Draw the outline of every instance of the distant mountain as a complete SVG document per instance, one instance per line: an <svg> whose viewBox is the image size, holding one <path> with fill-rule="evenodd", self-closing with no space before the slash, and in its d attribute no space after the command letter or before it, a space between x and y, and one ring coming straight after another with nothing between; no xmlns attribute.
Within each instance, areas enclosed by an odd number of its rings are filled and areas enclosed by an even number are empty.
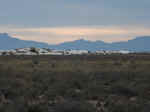
<svg viewBox="0 0 150 112"><path fill-rule="evenodd" d="M136 51L144 51L142 52L146 51L150 51L150 36L141 36L143 37L138 37L132 40L130 40L126 42L121 42L113 43L112 45L114 50L115 49L117 50L122 49Z"/></svg>
<svg viewBox="0 0 150 112"><path fill-rule="evenodd" d="M56 45L50 45L46 43L32 41L28 41L22 40L15 38L13 38L6 33L0 33L0 49L6 50L7 49L12 49L28 47L32 47L47 48L62 50L67 49L83 49L91 51L102 50L127 50L141 52L147 51L150 52L150 36L148 36L138 37L132 40L130 40L126 42L107 43L106 43L102 41L95 41L95 42L82 39L73 41L71 42L66 42Z"/></svg>
<svg viewBox="0 0 150 112"><path fill-rule="evenodd" d="M106 43L102 41L96 41L94 42L82 39L78 40L76 40L71 42L67 42L63 43L53 46L53 48L58 49L63 49L61 50L68 49L77 49L78 50L82 49L92 51L104 49L105 50L110 48L111 47L110 44Z"/></svg>
<svg viewBox="0 0 150 112"><path fill-rule="evenodd" d="M110 43L106 43L102 41L95 41L95 42L84 40L83 39L70 42L66 42L58 45L53 46L54 48L59 49L83 49L92 51L101 50L127 50L139 52L150 51L150 36L145 36L141 37L138 37L132 40L130 40L126 42L122 42Z"/></svg>
<svg viewBox="0 0 150 112"><path fill-rule="evenodd" d="M44 43L36 42L32 41L28 41L22 40L15 38L13 38L6 33L0 33L0 48L1 50L14 49L18 48L31 47L33 46L38 47L49 47L48 44Z"/></svg>

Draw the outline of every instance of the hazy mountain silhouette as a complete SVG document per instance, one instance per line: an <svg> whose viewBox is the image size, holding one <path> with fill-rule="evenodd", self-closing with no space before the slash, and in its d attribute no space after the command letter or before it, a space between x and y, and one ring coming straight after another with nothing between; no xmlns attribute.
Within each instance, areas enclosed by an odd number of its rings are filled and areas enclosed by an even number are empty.
<svg viewBox="0 0 150 112"><path fill-rule="evenodd" d="M50 45L46 43L31 41L22 40L15 38L13 38L6 33L0 33L0 49L13 49L17 48L32 47L46 48L57 49L63 50L66 49L83 49L92 51L101 50L123 50L140 51L150 51L150 36L148 36L138 37L132 40L130 40L126 42L107 43L106 43L102 41L90 41L82 39L69 42L65 42L60 44L54 45Z"/></svg>
<svg viewBox="0 0 150 112"><path fill-rule="evenodd" d="M54 48L61 49L84 49L92 51L101 50L127 50L144 52L145 51L150 51L150 36L144 36L142 37L138 37L132 40L130 40L126 42L122 42L110 43L106 43L102 41L95 41L95 42L84 40L83 39L70 42L67 42L54 46Z"/></svg>
<svg viewBox="0 0 150 112"><path fill-rule="evenodd" d="M13 38L6 33L0 33L0 49L4 50L9 49L14 49L18 48L31 47L33 46L38 47L49 47L48 44L44 43L36 42L32 41L28 41L22 40L15 38Z"/></svg>
<svg viewBox="0 0 150 112"><path fill-rule="evenodd" d="M104 49L105 50L110 48L110 44L108 44L102 41L96 41L94 42L82 39L78 40L74 40L76 41L62 43L54 46L53 47L57 49L63 49L61 50L68 49L76 49L78 50L83 49L81 50L85 49L83 50L88 50L92 51Z"/></svg>
<svg viewBox="0 0 150 112"><path fill-rule="evenodd" d="M138 37L132 40L130 40L126 42L122 42L114 43L112 45L114 50L115 48L117 50L122 49L136 51L150 51L150 36L140 36L142 37Z"/></svg>

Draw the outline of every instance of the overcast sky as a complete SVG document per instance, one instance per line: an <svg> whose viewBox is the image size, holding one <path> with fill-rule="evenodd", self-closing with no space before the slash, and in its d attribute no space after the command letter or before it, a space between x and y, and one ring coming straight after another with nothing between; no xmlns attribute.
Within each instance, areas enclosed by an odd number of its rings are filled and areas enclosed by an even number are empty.
<svg viewBox="0 0 150 112"><path fill-rule="evenodd" d="M32 40L45 42L53 44L60 43L66 41L70 41L75 40L80 38L84 38L90 40L103 40L107 42L122 41L126 40L131 39L137 36L150 35L150 0L0 0L0 32L7 32L11 35L25 40Z"/></svg>

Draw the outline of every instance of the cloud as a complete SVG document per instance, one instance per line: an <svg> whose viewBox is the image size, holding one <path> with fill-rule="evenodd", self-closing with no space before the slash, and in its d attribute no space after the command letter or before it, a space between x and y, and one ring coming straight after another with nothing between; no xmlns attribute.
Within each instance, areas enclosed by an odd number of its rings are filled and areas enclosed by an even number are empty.
<svg viewBox="0 0 150 112"><path fill-rule="evenodd" d="M71 41L76 40L82 38L93 41L100 40L107 42L111 42L126 41L134 38L137 36L150 35L150 28L146 27L138 26L134 27L130 26L124 26L120 27L114 26L92 26L66 27L48 27L30 28L22 27L4 26L6 27L2 26L4 27L0 27L0 31L2 32L6 32L15 37L20 39L27 40L32 40L41 42L45 42L51 44L56 44L68 41Z"/></svg>

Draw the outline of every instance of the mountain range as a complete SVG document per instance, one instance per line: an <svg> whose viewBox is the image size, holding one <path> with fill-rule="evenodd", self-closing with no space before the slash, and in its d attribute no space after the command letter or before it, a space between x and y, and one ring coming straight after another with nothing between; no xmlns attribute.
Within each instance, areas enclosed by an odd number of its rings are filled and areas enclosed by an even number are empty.
<svg viewBox="0 0 150 112"><path fill-rule="evenodd" d="M29 47L47 48L55 49L59 50L70 49L75 49L80 50L82 49L91 51L102 50L126 50L140 52L150 52L150 36L144 36L138 37L132 40L129 40L125 42L124 42L106 43L102 41L91 41L82 39L73 41L71 42L65 42L60 44L54 45L50 45L46 43L32 41L22 40L9 36L7 33L0 33L0 50L4 50L20 48Z"/></svg>

